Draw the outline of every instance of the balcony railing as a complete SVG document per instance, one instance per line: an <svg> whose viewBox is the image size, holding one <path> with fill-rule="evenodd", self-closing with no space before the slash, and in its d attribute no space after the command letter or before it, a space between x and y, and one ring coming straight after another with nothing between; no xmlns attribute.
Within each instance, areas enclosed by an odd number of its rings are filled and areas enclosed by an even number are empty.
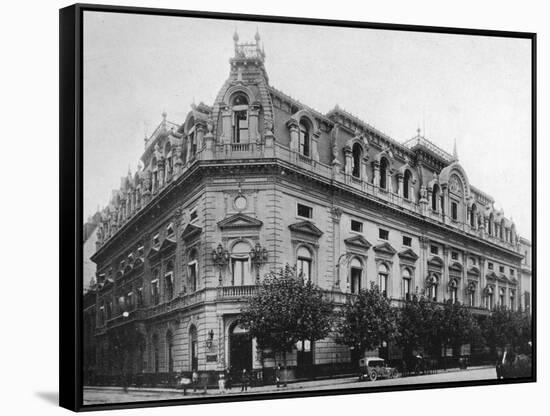
<svg viewBox="0 0 550 416"><path fill-rule="evenodd" d="M221 298L233 298L250 297L255 295L258 291L258 286L254 285L249 285L245 286L225 286L221 288Z"/></svg>

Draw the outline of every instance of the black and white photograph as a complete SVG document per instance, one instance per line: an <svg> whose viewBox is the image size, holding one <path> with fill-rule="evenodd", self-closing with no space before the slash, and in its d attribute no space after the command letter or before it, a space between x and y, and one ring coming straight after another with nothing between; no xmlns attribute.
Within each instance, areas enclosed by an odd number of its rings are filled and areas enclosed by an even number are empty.
<svg viewBox="0 0 550 416"><path fill-rule="evenodd" d="M374 25L236 16L149 13L137 10L82 10L81 109L82 157L81 308L81 391L83 408L178 400L178 404L332 394L364 393L416 388L525 382L535 380L534 284L533 151L533 33L484 33Z"/></svg>

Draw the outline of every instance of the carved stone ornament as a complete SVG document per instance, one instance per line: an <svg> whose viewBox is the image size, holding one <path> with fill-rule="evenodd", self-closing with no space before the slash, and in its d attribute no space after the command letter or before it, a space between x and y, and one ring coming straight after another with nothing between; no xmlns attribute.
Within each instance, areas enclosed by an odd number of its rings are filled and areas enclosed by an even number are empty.
<svg viewBox="0 0 550 416"><path fill-rule="evenodd" d="M458 195L462 195L462 187L460 182L456 176L452 176L449 181L449 188L450 192L451 192Z"/></svg>

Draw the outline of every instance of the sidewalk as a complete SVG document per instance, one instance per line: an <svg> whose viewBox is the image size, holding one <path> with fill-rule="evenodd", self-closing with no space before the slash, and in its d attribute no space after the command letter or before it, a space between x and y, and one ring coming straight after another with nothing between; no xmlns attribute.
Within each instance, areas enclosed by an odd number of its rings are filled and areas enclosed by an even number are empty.
<svg viewBox="0 0 550 416"><path fill-rule="evenodd" d="M303 389L314 390L317 388L332 386L340 386L344 384L357 383L357 376L325 379L291 382L285 387L277 387L273 384L249 388L247 392L241 392L241 386L235 386L230 390L226 390L225 395L272 393L291 391ZM135 387L130 387L126 390L131 393L176 393L183 396L183 389L177 388L155 387L145 387L141 388ZM214 396L223 394L218 389L214 388L209 389L205 392L203 387L194 392L192 387L187 389L185 397L191 397L204 396L205 394ZM122 392L125 390L121 387L105 386L85 386L84 389L90 391L101 391ZM457 368L439 371L437 374L447 374L457 372L465 372L483 369L492 368L492 366L477 366L475 367L470 367L466 370L461 370Z"/></svg>

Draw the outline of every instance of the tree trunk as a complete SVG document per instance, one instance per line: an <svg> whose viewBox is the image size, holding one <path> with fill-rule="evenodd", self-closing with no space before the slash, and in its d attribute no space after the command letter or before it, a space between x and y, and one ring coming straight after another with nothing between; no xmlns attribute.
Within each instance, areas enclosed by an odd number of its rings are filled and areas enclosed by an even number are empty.
<svg viewBox="0 0 550 416"><path fill-rule="evenodd" d="M287 371L288 373L287 366L287 353L285 350L283 353L284 374L283 375L284 380L283 381L283 386L286 387L287 385Z"/></svg>

